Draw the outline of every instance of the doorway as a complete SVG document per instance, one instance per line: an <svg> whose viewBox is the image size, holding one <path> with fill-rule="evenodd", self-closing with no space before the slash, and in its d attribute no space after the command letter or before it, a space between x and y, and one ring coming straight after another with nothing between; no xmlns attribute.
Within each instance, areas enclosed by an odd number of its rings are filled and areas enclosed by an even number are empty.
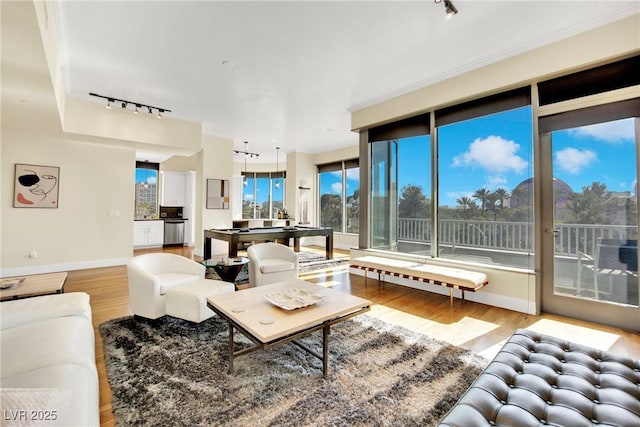
<svg viewBox="0 0 640 427"><path fill-rule="evenodd" d="M636 330L640 328L638 264L638 198L637 194L639 122L636 117L629 117L624 108L613 106L603 116L601 107L589 108L540 119L540 142L542 166L542 195L541 199L543 224L542 259L542 307L543 311Z"/></svg>

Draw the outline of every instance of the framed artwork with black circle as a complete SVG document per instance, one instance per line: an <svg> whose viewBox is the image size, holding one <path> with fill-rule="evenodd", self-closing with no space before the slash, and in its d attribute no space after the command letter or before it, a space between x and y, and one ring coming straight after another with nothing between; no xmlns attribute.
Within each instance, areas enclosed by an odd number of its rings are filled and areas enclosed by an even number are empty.
<svg viewBox="0 0 640 427"><path fill-rule="evenodd" d="M24 164L15 164L15 178L14 201L14 207L27 208L58 208L59 202L59 183L60 167Z"/></svg>

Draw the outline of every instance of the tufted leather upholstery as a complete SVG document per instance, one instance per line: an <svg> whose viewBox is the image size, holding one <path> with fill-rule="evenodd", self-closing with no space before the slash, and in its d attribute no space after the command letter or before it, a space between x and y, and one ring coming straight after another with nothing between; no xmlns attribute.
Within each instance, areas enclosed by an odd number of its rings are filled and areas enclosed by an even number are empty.
<svg viewBox="0 0 640 427"><path fill-rule="evenodd" d="M612 426L640 426L640 360L635 360L520 328L512 336L494 359L441 422L439 426L462 426L467 427L496 425L507 426L537 426L546 425L579 427L601 424Z"/></svg>

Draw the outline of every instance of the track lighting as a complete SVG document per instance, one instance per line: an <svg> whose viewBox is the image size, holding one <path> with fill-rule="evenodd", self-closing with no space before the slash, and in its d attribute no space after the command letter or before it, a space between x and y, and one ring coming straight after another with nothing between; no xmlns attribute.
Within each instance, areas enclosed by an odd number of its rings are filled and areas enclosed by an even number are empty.
<svg viewBox="0 0 640 427"><path fill-rule="evenodd" d="M459 12L457 9L450 0L444 0L445 6L445 10L447 19L450 19Z"/></svg>
<svg viewBox="0 0 640 427"><path fill-rule="evenodd" d="M171 110L165 108L157 107L127 100L110 97L105 96L94 93L89 93L89 95L105 99L107 100L107 109L112 109L112 104L117 102L120 103L121 109L126 110L129 105L134 106L134 114L138 115L141 109L146 108L151 116L153 114L153 110L157 110L157 118L160 119L164 116L161 115L166 112L171 112Z"/></svg>
<svg viewBox="0 0 640 427"><path fill-rule="evenodd" d="M234 150L233 150L235 154L244 154L244 161L245 165L244 170L244 175L243 186L248 186L247 169L247 157L255 158L254 157L254 155L257 159L260 155L256 153L252 153L247 151L247 147L248 141L244 141L245 147L244 151Z"/></svg>

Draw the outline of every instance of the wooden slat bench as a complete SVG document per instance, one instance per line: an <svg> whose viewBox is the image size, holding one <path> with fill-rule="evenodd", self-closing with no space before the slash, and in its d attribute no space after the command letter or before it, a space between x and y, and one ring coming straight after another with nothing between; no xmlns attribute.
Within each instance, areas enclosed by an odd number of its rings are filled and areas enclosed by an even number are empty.
<svg viewBox="0 0 640 427"><path fill-rule="evenodd" d="M483 273L463 269L455 267L449 267L418 263L417 262L372 256L365 256L363 257L353 258L350 263L350 267L364 270L365 282L365 286L367 286L367 271L372 271L378 273L378 280L380 281L382 275L388 275L443 286L449 288L449 294L451 303L453 303L453 290L457 289L461 290L463 302L465 291L475 292L481 289L488 284L487 276Z"/></svg>

